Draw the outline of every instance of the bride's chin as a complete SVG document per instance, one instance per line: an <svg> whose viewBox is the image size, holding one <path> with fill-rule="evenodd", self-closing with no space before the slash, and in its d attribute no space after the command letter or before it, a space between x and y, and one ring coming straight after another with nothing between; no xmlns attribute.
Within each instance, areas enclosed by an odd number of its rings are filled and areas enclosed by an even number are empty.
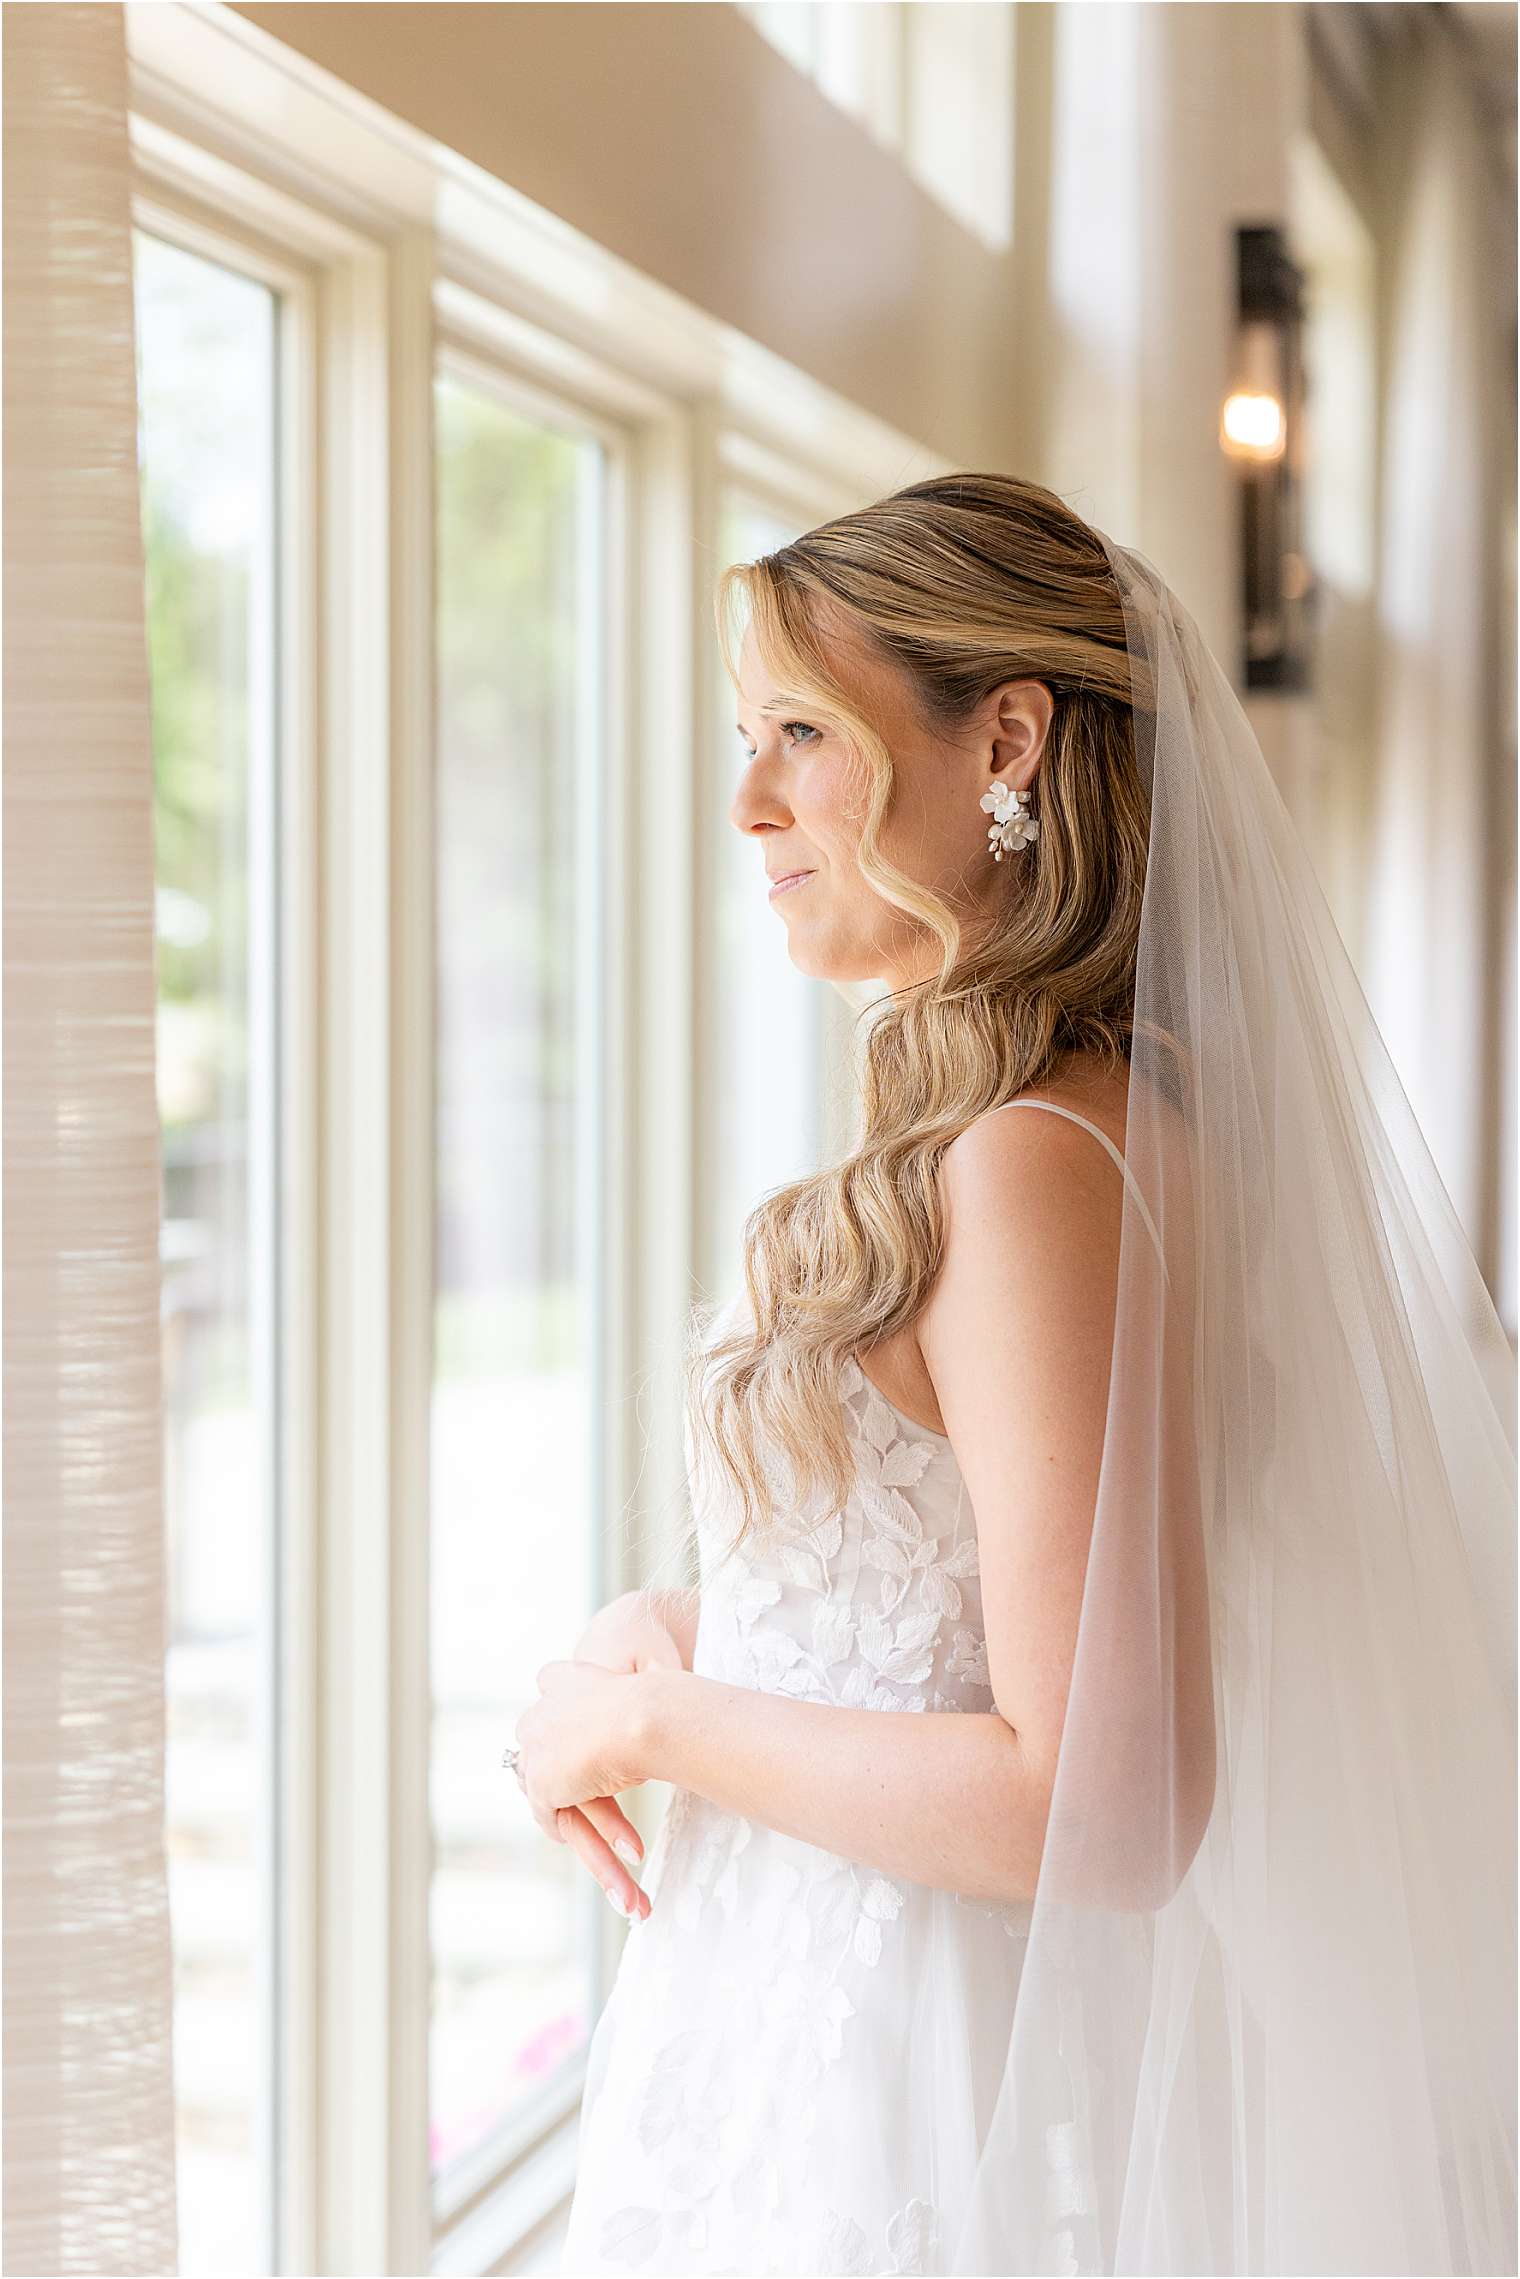
<svg viewBox="0 0 1520 2279"><path fill-rule="evenodd" d="M860 954L819 952L818 946L794 940L788 944L791 961L796 969L807 977L843 986L865 984L875 981L880 974L880 959Z"/></svg>
<svg viewBox="0 0 1520 2279"><path fill-rule="evenodd" d="M842 939L838 927L832 930L817 923L815 917L803 920L800 913L786 920L786 951L793 966L806 977L839 985L867 984L876 981L884 970L881 943L846 937Z"/></svg>

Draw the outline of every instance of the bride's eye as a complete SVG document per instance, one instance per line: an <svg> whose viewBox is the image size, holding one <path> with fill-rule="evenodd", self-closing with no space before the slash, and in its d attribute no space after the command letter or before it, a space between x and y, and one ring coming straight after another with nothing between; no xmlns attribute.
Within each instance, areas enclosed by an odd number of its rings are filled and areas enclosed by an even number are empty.
<svg viewBox="0 0 1520 2279"><path fill-rule="evenodd" d="M786 720L779 724L783 733L790 738L792 730L799 729L807 736L818 739L822 732L811 724L800 720ZM741 731L741 758L746 761L755 757L754 750L743 737Z"/></svg>

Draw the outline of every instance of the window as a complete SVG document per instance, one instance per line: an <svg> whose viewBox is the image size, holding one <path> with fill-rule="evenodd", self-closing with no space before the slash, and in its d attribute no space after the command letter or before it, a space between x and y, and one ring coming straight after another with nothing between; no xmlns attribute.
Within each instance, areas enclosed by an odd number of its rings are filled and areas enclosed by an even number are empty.
<svg viewBox="0 0 1520 2279"><path fill-rule="evenodd" d="M907 59L910 9L905 0L739 0L740 10L788 61L816 84L829 99L861 122L886 148L904 151L907 138Z"/></svg>
<svg viewBox="0 0 1520 2279"><path fill-rule="evenodd" d="M824 1149L824 1092L829 985L802 974L789 958L785 920L768 901L762 849L734 827L729 812L745 752L735 729L734 696L726 675L721 673L716 748L721 755L712 852L716 881L710 1039L714 1125L710 1133L708 1254L715 1264L714 1296L734 1295L742 1286L740 1237L744 1218L766 1191L816 1169ZM773 510L731 489L721 523L724 560L730 562L776 550L796 534L800 525L783 523Z"/></svg>
<svg viewBox="0 0 1520 2279"><path fill-rule="evenodd" d="M275 1746L276 1693L274 1449L279 1420L273 1352L276 1300L270 1231L278 1193L273 1038L279 1002L270 920L274 832L275 341L279 306L266 286L140 230L134 239L142 485L154 747L159 1101L163 1132L162 1330L169 1594L167 1802L174 1965L180 2269L187 2274L270 2270L275 2086Z"/></svg>
<svg viewBox="0 0 1520 2279"><path fill-rule="evenodd" d="M600 1895L576 1857L544 1840L499 1761L517 1713L534 1698L537 1667L569 1646L601 1598L594 1327L601 1302L596 1167L605 1136L596 1072L600 1029L595 932L601 904L599 685L602 675L604 468L600 444L515 406L497 387L444 371L435 386L437 527L435 1346L431 1444L432 1891L431 2160L435 2175L534 2119L582 2059L599 1993Z"/></svg>
<svg viewBox="0 0 1520 2279"><path fill-rule="evenodd" d="M736 0L741 12L777 51L908 168L925 192L995 251L1005 250L1011 242L1014 20L1011 0L795 0Z"/></svg>

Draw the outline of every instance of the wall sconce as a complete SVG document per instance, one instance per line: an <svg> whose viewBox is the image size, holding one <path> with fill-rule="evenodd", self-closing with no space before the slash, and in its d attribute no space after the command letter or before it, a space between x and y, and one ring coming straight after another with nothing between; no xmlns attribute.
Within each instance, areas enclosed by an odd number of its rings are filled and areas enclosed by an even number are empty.
<svg viewBox="0 0 1520 2279"><path fill-rule="evenodd" d="M1302 365L1303 281L1277 226L1242 226L1237 231L1239 325L1233 381L1220 413L1219 443L1239 471L1244 618L1243 684L1248 689L1302 690L1309 685L1313 576L1299 536L1304 387Z"/></svg>

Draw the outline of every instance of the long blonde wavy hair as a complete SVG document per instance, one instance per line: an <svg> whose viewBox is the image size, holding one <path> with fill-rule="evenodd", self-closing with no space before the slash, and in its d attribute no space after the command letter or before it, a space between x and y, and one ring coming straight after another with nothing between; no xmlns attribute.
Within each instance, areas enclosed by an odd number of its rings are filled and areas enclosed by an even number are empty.
<svg viewBox="0 0 1520 2279"><path fill-rule="evenodd" d="M940 942L939 972L873 1005L862 1056L862 1137L846 1159L768 1193L746 1218L742 1243L750 1321L714 1340L712 1305L693 1308L684 1360L686 1404L698 1451L719 1462L742 1511L730 1551L768 1516L779 1493L793 1509L818 1490L832 1512L849 1496L854 1471L837 1374L850 1357L915 1320L940 1265L943 1225L937 1170L946 1148L975 1118L1047 1078L1071 1052L1094 1054L1111 1071L1128 1062L1150 805L1137 763L1124 611L1101 539L1054 492L1009 475L960 473L928 479L820 525L773 553L725 569L714 593L719 642L730 677L738 684L729 615L743 598L761 657L787 698L834 727L862 771L867 795L857 868L886 902L916 917ZM1000 682L1039 679L1055 703L1032 793L1039 838L1013 858L1017 881L1005 920L965 941L956 910L881 854L877 838L894 796L894 762L881 733L834 676L815 612L818 603L846 612L864 647L908 672L928 724L951 738Z"/></svg>

